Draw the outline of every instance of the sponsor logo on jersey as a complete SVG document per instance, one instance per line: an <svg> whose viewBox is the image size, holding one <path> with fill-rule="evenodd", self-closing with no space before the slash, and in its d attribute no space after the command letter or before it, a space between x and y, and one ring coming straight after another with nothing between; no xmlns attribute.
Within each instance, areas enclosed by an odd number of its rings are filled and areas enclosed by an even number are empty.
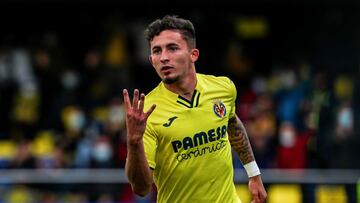
<svg viewBox="0 0 360 203"><path fill-rule="evenodd" d="M180 149L187 150L207 143L216 141L220 139L225 137L227 129L227 125L222 125L224 126L220 126L215 129L211 129L206 132L203 131L196 133L192 136L186 137L182 140L176 140L171 142L173 149L175 153L179 152Z"/></svg>
<svg viewBox="0 0 360 203"><path fill-rule="evenodd" d="M169 118L167 122L163 124L164 127L168 127L171 126L171 125L176 118L179 118L176 116Z"/></svg>
<svg viewBox="0 0 360 203"><path fill-rule="evenodd" d="M196 133L192 136L186 137L181 140L176 140L171 142L173 149L174 153L177 153L176 160L180 162L194 158L195 158L219 151L227 146L228 141L225 139L220 139L226 137L227 127L228 126L224 125L207 131L203 131Z"/></svg>
<svg viewBox="0 0 360 203"><path fill-rule="evenodd" d="M219 100L215 100L214 103L213 110L216 116L221 117L219 118L223 118L226 114L226 108L224 104Z"/></svg>

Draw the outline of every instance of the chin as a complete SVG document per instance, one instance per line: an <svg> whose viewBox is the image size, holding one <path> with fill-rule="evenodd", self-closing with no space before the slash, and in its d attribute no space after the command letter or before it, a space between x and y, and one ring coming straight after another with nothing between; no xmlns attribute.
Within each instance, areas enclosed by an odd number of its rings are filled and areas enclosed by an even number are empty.
<svg viewBox="0 0 360 203"><path fill-rule="evenodd" d="M177 77L166 77L162 79L163 82L167 84L172 84L178 81L180 79Z"/></svg>

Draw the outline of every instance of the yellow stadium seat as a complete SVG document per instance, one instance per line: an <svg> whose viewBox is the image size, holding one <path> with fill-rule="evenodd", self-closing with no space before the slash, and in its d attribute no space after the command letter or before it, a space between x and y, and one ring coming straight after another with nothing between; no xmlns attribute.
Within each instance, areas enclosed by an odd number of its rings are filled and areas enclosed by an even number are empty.
<svg viewBox="0 0 360 203"><path fill-rule="evenodd" d="M347 201L347 197L345 189L346 188L342 185L318 185L316 189L316 203L327 203L331 202L342 203L346 203Z"/></svg>
<svg viewBox="0 0 360 203"><path fill-rule="evenodd" d="M20 185L12 188L9 192L5 194L5 198L4 199L6 203L31 203L35 202L34 194L26 187L21 185Z"/></svg>
<svg viewBox="0 0 360 203"><path fill-rule="evenodd" d="M0 159L11 159L15 156L16 152L16 145L14 141L10 140L1 140L0 143Z"/></svg>
<svg viewBox="0 0 360 203"><path fill-rule="evenodd" d="M275 185L270 185L268 188L268 203L301 203L302 201L302 194L300 185L292 184L273 184Z"/></svg>
<svg viewBox="0 0 360 203"><path fill-rule="evenodd" d="M48 131L44 130L46 131L40 131L32 142L31 149L33 153L36 157L46 157L52 155L55 148L55 142L54 138L55 136L52 131Z"/></svg>

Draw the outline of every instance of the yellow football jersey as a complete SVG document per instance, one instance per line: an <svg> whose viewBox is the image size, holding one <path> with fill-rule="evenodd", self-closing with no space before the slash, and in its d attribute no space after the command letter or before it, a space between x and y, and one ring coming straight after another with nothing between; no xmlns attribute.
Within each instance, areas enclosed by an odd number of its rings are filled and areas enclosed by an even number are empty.
<svg viewBox="0 0 360 203"><path fill-rule="evenodd" d="M158 191L157 202L162 203L237 203L241 202L236 193L233 178L233 170L231 150L227 132L228 120L235 115L236 88L230 79L226 77L218 77L201 74L197 74L197 82L195 91L190 101L168 90L162 82L145 97L145 111L154 103L157 107L148 119L144 139L145 152L149 165L153 170L154 176L154 181Z"/></svg>

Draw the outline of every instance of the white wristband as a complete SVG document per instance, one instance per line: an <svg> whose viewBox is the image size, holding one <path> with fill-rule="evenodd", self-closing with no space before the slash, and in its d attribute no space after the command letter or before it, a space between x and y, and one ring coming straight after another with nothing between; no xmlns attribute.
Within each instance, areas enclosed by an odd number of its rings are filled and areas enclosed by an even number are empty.
<svg viewBox="0 0 360 203"><path fill-rule="evenodd" d="M255 176L262 174L260 172L260 170L257 165L256 161L252 161L244 165L244 167L246 171L249 178Z"/></svg>

